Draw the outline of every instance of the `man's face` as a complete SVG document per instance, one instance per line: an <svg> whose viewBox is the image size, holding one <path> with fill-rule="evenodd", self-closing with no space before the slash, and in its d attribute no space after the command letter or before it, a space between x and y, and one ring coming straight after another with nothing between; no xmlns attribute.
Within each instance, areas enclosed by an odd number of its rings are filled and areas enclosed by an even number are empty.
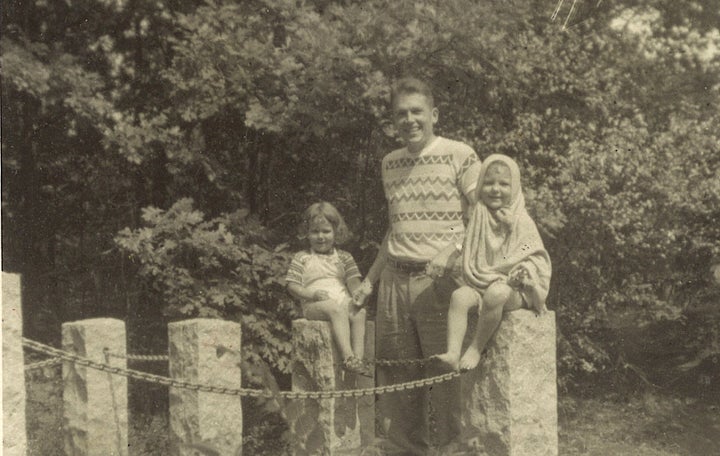
<svg viewBox="0 0 720 456"><path fill-rule="evenodd" d="M438 119L438 109L431 106L428 99L424 95L416 93L400 94L396 97L393 108L393 119L398 132L405 145L408 147L409 151L415 153L423 149L434 136L434 125Z"/></svg>

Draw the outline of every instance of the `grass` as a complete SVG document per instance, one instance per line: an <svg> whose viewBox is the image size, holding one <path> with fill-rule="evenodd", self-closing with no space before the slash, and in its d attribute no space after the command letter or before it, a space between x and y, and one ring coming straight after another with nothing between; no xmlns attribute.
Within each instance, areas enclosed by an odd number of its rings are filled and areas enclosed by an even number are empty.
<svg viewBox="0 0 720 456"><path fill-rule="evenodd" d="M701 398L660 393L656 391L643 391L630 396L608 393L601 399L597 393L594 398L563 397L559 405L559 436L560 454L564 456L651 456L705 456L718 453L720 446L720 398ZM64 456L61 413L62 397L58 368L44 373L36 373L28 381L26 414L28 434L28 456ZM148 414L135 412L130 415L129 443L131 455L168 455L168 429L167 416L161 413ZM273 453L261 451L264 445L273 444L276 452L279 439L267 428L247 436L247 449L253 448L252 454Z"/></svg>
<svg viewBox="0 0 720 456"><path fill-rule="evenodd" d="M608 399L588 398L584 399L564 398L559 406L559 428L560 454L571 456L577 455L654 456L706 456L719 453L720 445L720 406L693 398L684 398L652 392L645 392L629 398L615 397Z"/></svg>

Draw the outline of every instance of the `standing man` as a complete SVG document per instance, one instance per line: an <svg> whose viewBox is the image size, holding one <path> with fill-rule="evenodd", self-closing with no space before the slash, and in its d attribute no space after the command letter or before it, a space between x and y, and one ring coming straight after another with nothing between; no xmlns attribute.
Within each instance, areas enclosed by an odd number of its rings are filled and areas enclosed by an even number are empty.
<svg viewBox="0 0 720 456"><path fill-rule="evenodd" d="M480 161L472 148L463 143L436 136L433 129L440 115L429 86L415 78L403 78L393 86L391 103L394 123L405 146L390 153L382 160L382 179L389 210L390 226L379 253L365 280L371 284L380 278L376 322L376 357L388 359L410 359L425 358L445 351L447 314L450 295L457 285L458 272L451 274L464 238L464 217L468 208L474 204ZM459 380L432 387L432 396L426 387L381 395L379 403L381 426L392 446L388 454L426 454L430 446L430 411L433 416L434 444L445 445L459 434L460 402ZM378 366L378 384L383 385L410 381L429 376L425 366Z"/></svg>

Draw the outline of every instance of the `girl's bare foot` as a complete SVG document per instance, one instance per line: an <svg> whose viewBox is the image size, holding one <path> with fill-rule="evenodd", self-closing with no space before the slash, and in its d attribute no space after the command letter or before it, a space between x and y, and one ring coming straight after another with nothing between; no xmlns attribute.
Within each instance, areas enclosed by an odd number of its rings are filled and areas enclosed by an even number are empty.
<svg viewBox="0 0 720 456"><path fill-rule="evenodd" d="M459 356L449 352L432 356L432 358L437 359L449 367L453 370L458 370Z"/></svg>
<svg viewBox="0 0 720 456"><path fill-rule="evenodd" d="M459 362L459 368L461 371L470 370L474 369L478 364L481 358L481 354L476 347L470 346L463 355Z"/></svg>

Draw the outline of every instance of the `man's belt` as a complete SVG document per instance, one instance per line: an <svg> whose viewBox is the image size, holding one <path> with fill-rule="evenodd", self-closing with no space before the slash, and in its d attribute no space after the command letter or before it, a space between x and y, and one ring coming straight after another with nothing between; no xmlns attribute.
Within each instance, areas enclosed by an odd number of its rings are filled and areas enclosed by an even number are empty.
<svg viewBox="0 0 720 456"><path fill-rule="evenodd" d="M426 269L428 262L404 261L395 259L388 257L387 261L390 266L397 271L409 274L413 274L424 273Z"/></svg>

